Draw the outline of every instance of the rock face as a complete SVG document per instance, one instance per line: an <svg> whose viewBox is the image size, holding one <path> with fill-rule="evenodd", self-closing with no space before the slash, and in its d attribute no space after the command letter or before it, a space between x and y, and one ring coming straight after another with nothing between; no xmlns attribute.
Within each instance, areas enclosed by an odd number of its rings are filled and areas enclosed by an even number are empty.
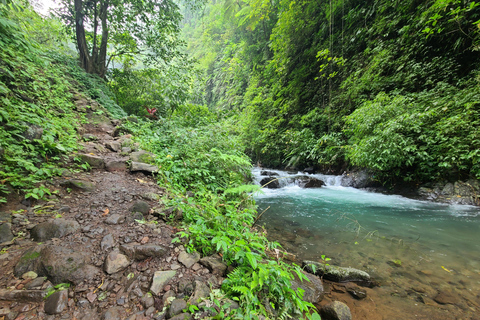
<svg viewBox="0 0 480 320"><path fill-rule="evenodd" d="M41 223L35 226L31 231L31 237L37 242L43 242L50 239L55 238L60 238L69 234L75 233L80 227L76 221L72 220L67 220L62 218L58 218L47 222Z"/></svg>
<svg viewBox="0 0 480 320"><path fill-rule="evenodd" d="M334 301L322 307L320 311L320 314L323 320L351 320L352 316L349 307L345 304L341 302L337 301Z"/></svg>
<svg viewBox="0 0 480 320"><path fill-rule="evenodd" d="M317 276L301 271L309 280L309 282L305 280L301 281L296 274L294 280L292 280L292 289L297 290L295 289L300 288L304 290L304 294L303 299L308 302L312 303L316 303L320 302L323 298L324 294L324 290L323 285L319 278Z"/></svg>
<svg viewBox="0 0 480 320"><path fill-rule="evenodd" d="M374 186L373 175L367 171L366 170L362 170L360 171L352 172L342 177L341 185L344 186L348 187L361 188L373 187Z"/></svg>
<svg viewBox="0 0 480 320"><path fill-rule="evenodd" d="M280 184L278 180L276 178L272 177L266 177L261 180L260 183L261 186L265 186L266 188L277 189L275 188L280 188Z"/></svg>
<svg viewBox="0 0 480 320"><path fill-rule="evenodd" d="M371 278L369 274L361 270L356 269L352 268L347 268L329 265L325 265L321 263L313 261L303 261L303 265L304 269L308 272L322 277L325 279L336 282L346 282L350 281L355 282L355 281L364 282L371 282ZM312 267L313 264L315 271L315 273Z"/></svg>
<svg viewBox="0 0 480 320"><path fill-rule="evenodd" d="M457 181L453 183L450 182L446 183L438 183L432 187L431 185L424 185L418 189L418 195L429 200L440 202L444 202L457 204L474 205L480 205L480 184L479 180L474 179L470 179L466 181Z"/></svg>

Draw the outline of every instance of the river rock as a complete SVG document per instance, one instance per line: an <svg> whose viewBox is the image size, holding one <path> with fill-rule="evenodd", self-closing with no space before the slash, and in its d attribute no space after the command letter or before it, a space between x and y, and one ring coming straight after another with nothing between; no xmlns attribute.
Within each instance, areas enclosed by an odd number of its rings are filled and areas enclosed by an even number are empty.
<svg viewBox="0 0 480 320"><path fill-rule="evenodd" d="M144 260L150 257L161 257L165 256L168 251L166 247L160 245L148 244L142 245L131 243L133 244L125 244L120 246L120 251L131 259L138 260Z"/></svg>
<svg viewBox="0 0 480 320"><path fill-rule="evenodd" d="M208 286L204 282L196 280L194 283L195 288L193 293L189 300L189 303L193 305L197 305L201 302L203 297L204 298L209 297L210 293L210 290Z"/></svg>
<svg viewBox="0 0 480 320"><path fill-rule="evenodd" d="M200 260L200 254L197 252L188 253L184 251L181 251L178 257L178 261L184 265L185 265L186 268L190 268L196 263Z"/></svg>
<svg viewBox="0 0 480 320"><path fill-rule="evenodd" d="M153 296L149 293L148 293L144 295L141 300L141 303L146 310L154 305L154 300Z"/></svg>
<svg viewBox="0 0 480 320"><path fill-rule="evenodd" d="M304 269L308 272L319 276L327 280L338 282L347 282L352 281L367 282L371 282L371 278L369 274L361 270L353 268L348 268L329 265L325 265L321 263L313 261L303 261L303 265ZM313 272L312 264L314 267L316 272Z"/></svg>
<svg viewBox="0 0 480 320"><path fill-rule="evenodd" d="M104 265L104 271L109 274L113 274L118 272L126 268L130 263L130 262L126 256L122 254L118 251L112 251L112 252L108 254L105 260Z"/></svg>
<svg viewBox="0 0 480 320"><path fill-rule="evenodd" d="M433 300L438 303L441 304L456 304L459 302L458 295L457 295L450 291L440 291L437 295Z"/></svg>
<svg viewBox="0 0 480 320"><path fill-rule="evenodd" d="M275 189L280 188L280 184L277 178L271 177L265 177L267 178L264 178L260 181L260 185L265 187L268 188Z"/></svg>
<svg viewBox="0 0 480 320"><path fill-rule="evenodd" d="M309 281L305 280L301 281L295 273L294 276L294 280L291 281L292 285L291 286L292 289L296 290L300 287L303 291L304 289L303 300L312 303L317 303L323 299L324 294L324 290L323 285L320 279L316 276L303 271L301 272L307 277Z"/></svg>
<svg viewBox="0 0 480 320"><path fill-rule="evenodd" d="M179 314L169 319L170 320L188 320L192 319L192 314L188 313L183 313Z"/></svg>
<svg viewBox="0 0 480 320"><path fill-rule="evenodd" d="M140 171L148 173L153 173L158 171L158 167L157 166L144 163L136 162L132 162L131 165L130 170L131 172L135 172Z"/></svg>
<svg viewBox="0 0 480 320"><path fill-rule="evenodd" d="M108 149L112 151L117 152L121 150L121 143L118 141L109 141L105 143L105 145Z"/></svg>
<svg viewBox="0 0 480 320"><path fill-rule="evenodd" d="M107 251L115 246L115 241L112 234L107 234L109 235L104 236L100 244L101 250L103 251Z"/></svg>
<svg viewBox="0 0 480 320"><path fill-rule="evenodd" d="M112 307L107 310L103 315L103 320L116 320L125 319L127 315L126 312L126 311L123 307L119 306L115 306L117 307Z"/></svg>
<svg viewBox="0 0 480 320"><path fill-rule="evenodd" d="M167 315L168 318L171 318L183 312L182 311L182 310L187 308L187 304L185 300L181 299L176 299L172 301L168 310Z"/></svg>
<svg viewBox="0 0 480 320"><path fill-rule="evenodd" d="M320 313L322 320L351 320L352 316L349 307L345 304L341 302L337 301L334 301L326 305L321 308Z"/></svg>
<svg viewBox="0 0 480 320"><path fill-rule="evenodd" d="M69 234L74 233L80 228L79 223L73 220L68 220L61 218L57 218L47 222L41 223L35 226L30 232L31 236L35 242L43 242L49 240L53 238L60 238Z"/></svg>
<svg viewBox="0 0 480 320"><path fill-rule="evenodd" d="M91 192L95 191L96 187L95 184L89 181L78 179L71 179L65 181L60 184L63 186L81 190L82 191Z"/></svg>
<svg viewBox="0 0 480 320"><path fill-rule="evenodd" d="M345 287L347 292L353 297L358 300L361 300L367 297L367 293L365 289L360 287L357 285L352 283L348 283Z"/></svg>
<svg viewBox="0 0 480 320"><path fill-rule="evenodd" d="M279 174L273 171L263 170L260 173L261 176L279 176Z"/></svg>
<svg viewBox="0 0 480 320"><path fill-rule="evenodd" d="M14 237L12 232L11 229L11 224L9 223L2 223L0 226L0 243L11 241Z"/></svg>
<svg viewBox="0 0 480 320"><path fill-rule="evenodd" d="M96 168L101 169L105 167L105 163L104 159L98 156L93 155L89 154L79 154L78 157L84 162L89 164L92 168Z"/></svg>
<svg viewBox="0 0 480 320"><path fill-rule="evenodd" d="M92 266L88 265L90 261L89 257L81 251L74 250L62 247L52 245L42 248L40 260L41 266L37 273L42 276L47 276L50 281L54 284L69 282L77 284L85 280L89 280L98 275L98 269Z"/></svg>
<svg viewBox="0 0 480 320"><path fill-rule="evenodd" d="M111 172L118 171L126 171L127 169L127 165L125 161L121 160L109 160L111 161L107 161L105 165L107 171Z"/></svg>
<svg viewBox="0 0 480 320"><path fill-rule="evenodd" d="M297 185L302 188L321 188L319 187L325 186L325 184L322 180L312 177L305 176L301 176L296 178L295 178Z"/></svg>
<svg viewBox="0 0 480 320"><path fill-rule="evenodd" d="M134 203L130 210L132 212L139 212L145 215L149 213L150 209L150 205L147 202L143 201L138 201Z"/></svg>
<svg viewBox="0 0 480 320"><path fill-rule="evenodd" d="M18 290L0 289L0 300L15 301L30 303L35 302L42 302L46 294L45 290Z"/></svg>
<svg viewBox="0 0 480 320"><path fill-rule="evenodd" d="M359 171L351 172L343 176L342 177L341 184L342 186L358 188L363 188L372 187L374 186L373 175L374 174L372 174L366 170L363 170Z"/></svg>
<svg viewBox="0 0 480 320"><path fill-rule="evenodd" d="M156 271L153 278L150 290L156 295L160 295L159 294L163 289L166 284L176 275L176 271L172 270L168 271Z"/></svg>
<svg viewBox="0 0 480 320"><path fill-rule="evenodd" d="M121 224L125 222L125 218L123 215L117 214L111 214L113 215L109 215L105 220L105 223L110 225L114 225Z"/></svg>
<svg viewBox="0 0 480 320"><path fill-rule="evenodd" d="M154 154L151 153L143 150L139 150L139 151L131 153L130 156L130 160L133 162L148 163L152 163L155 161L155 157Z"/></svg>
<svg viewBox="0 0 480 320"><path fill-rule="evenodd" d="M55 292L52 294L46 299L44 307L45 313L52 315L61 313L67 307L68 299L68 290L62 290Z"/></svg>
<svg viewBox="0 0 480 320"><path fill-rule="evenodd" d="M227 268L227 265L223 263L221 258L218 254L214 254L214 255L206 257L203 258L199 260L199 262L210 270L213 275L223 276Z"/></svg>
<svg viewBox="0 0 480 320"><path fill-rule="evenodd" d="M44 246L35 246L25 251L19 260L14 269L14 275L18 278L24 274L30 271L34 271L38 274L37 270L40 270L40 262L41 252Z"/></svg>

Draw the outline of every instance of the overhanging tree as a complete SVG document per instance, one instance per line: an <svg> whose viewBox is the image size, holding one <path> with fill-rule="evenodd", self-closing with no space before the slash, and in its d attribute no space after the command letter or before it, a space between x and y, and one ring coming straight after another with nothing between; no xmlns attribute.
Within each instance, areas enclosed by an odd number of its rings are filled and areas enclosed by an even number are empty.
<svg viewBox="0 0 480 320"><path fill-rule="evenodd" d="M97 74L101 77L105 77L106 72L111 62L115 59L121 59L125 57L134 58L147 62L162 60L167 60L179 54L176 50L178 27L181 17L178 6L170 0L63 0L63 5L58 13L67 23L71 27L79 54L81 66L89 73Z"/></svg>

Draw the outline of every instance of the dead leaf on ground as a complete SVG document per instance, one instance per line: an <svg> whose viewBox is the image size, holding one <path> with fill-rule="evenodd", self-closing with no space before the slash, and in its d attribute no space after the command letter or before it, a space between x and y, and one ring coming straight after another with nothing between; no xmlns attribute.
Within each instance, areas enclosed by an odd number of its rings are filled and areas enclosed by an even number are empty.
<svg viewBox="0 0 480 320"><path fill-rule="evenodd" d="M107 208L103 211L105 212L101 215L104 216L105 216L109 214L109 208Z"/></svg>

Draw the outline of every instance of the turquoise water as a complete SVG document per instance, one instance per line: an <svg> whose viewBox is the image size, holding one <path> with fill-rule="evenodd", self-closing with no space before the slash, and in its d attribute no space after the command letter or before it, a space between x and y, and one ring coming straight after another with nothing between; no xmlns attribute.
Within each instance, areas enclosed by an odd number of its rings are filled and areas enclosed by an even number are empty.
<svg viewBox="0 0 480 320"><path fill-rule="evenodd" d="M458 294L468 300L476 301L480 298L480 208L471 206L455 205L447 205L415 200L395 195L387 195L341 186L341 177L318 175L314 175L328 183L326 187L314 189L303 189L297 186L288 178L281 178L282 189L266 189L263 194L255 196L260 212L268 208L262 216L259 222L264 225L271 240L277 241L288 251L297 255L299 259L319 260L323 254L332 259L332 264L355 267L368 271L386 287L409 286L413 280L427 286L430 296L446 287L460 290ZM255 180L260 181L260 170L254 169ZM286 172L276 171L283 177L290 176Z"/></svg>

